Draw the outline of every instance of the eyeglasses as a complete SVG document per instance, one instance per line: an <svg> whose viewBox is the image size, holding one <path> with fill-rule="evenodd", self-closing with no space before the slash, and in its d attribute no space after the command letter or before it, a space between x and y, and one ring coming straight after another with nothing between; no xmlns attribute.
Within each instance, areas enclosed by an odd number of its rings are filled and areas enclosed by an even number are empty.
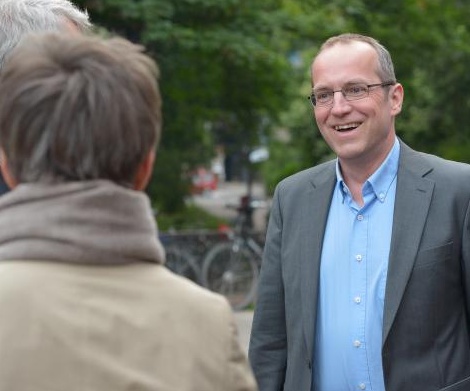
<svg viewBox="0 0 470 391"><path fill-rule="evenodd" d="M386 82L373 84L358 83L348 84L344 86L339 90L334 90L322 89L315 91L313 91L311 95L307 97L311 102L314 107L321 106L325 106L329 105L333 103L334 94L337 92L341 92L346 100L350 101L362 99L369 95L369 90L374 87L384 87L393 85L397 82L391 81Z"/></svg>

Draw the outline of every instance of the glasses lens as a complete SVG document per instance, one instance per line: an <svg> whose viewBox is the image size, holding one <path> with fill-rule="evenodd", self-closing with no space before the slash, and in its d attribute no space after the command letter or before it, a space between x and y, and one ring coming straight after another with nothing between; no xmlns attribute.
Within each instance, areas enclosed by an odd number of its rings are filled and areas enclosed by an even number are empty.
<svg viewBox="0 0 470 391"><path fill-rule="evenodd" d="M318 91L313 93L314 98L317 106L321 106L330 104L332 101L334 93L333 91L325 90L321 91Z"/></svg>
<svg viewBox="0 0 470 391"><path fill-rule="evenodd" d="M346 99L351 100L360 99L368 95L368 89L369 91L368 85L362 83L358 83L356 84L348 85L343 88L343 93Z"/></svg>

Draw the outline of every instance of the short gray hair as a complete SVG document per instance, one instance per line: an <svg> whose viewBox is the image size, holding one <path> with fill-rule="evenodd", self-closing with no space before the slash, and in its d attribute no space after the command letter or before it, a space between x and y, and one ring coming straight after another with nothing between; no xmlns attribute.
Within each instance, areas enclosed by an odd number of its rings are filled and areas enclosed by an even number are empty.
<svg viewBox="0 0 470 391"><path fill-rule="evenodd" d="M345 44L356 41L368 44L374 49L378 57L378 66L377 73L383 82L391 81L396 82L396 79L393 62L389 51L377 40L371 37L359 34L349 33L334 36L325 41L320 48L317 56L325 49L329 48L338 44Z"/></svg>
<svg viewBox="0 0 470 391"><path fill-rule="evenodd" d="M127 187L132 186L139 167L157 145L161 127L161 100L157 82L158 68L154 61L143 52L143 48L121 38L105 39L78 34L48 34L33 34L22 41L9 57L0 76L0 145L7 159L8 168L19 183L32 182L51 183L100 179L106 179Z"/></svg>
<svg viewBox="0 0 470 391"><path fill-rule="evenodd" d="M91 28L91 24L89 21L87 12L80 10L68 0L0 0L0 70L2 69L5 59L11 51L21 40L26 35L31 33L49 31L61 31L65 29L67 22L72 23L80 31L84 32Z"/></svg>

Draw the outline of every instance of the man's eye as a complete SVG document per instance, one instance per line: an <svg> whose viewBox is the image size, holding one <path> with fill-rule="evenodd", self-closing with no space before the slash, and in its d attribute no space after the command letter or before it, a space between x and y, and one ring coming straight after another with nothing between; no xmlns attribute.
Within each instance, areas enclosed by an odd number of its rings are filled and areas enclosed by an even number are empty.
<svg viewBox="0 0 470 391"><path fill-rule="evenodd" d="M367 86L365 85L352 85L345 88L345 94L347 95L354 96L361 95L367 92Z"/></svg>
<svg viewBox="0 0 470 391"><path fill-rule="evenodd" d="M322 91L315 93L315 95L316 99L320 101L329 99L329 98L331 94L329 91Z"/></svg>

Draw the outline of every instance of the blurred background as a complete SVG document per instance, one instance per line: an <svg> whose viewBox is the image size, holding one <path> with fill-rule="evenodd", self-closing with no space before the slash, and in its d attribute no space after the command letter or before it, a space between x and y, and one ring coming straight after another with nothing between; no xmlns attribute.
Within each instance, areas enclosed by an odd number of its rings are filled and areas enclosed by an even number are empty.
<svg viewBox="0 0 470 391"><path fill-rule="evenodd" d="M263 195L269 197L278 181L290 174L330 158L330 152L318 133L307 97L311 89L309 69L312 58L322 41L332 35L345 32L357 32L375 37L389 49L395 62L397 78L405 86L405 105L396 126L399 136L412 147L455 160L470 162L470 6L467 0L211 0L76 0L77 5L87 9L93 22L105 33L117 34L144 45L160 66L160 82L164 105L164 126L154 177L148 189L148 193L159 215L160 230L217 227L222 221L205 215L192 200L196 197L206 197L225 184L235 182L244 184L248 193L254 183L263 187Z"/></svg>

